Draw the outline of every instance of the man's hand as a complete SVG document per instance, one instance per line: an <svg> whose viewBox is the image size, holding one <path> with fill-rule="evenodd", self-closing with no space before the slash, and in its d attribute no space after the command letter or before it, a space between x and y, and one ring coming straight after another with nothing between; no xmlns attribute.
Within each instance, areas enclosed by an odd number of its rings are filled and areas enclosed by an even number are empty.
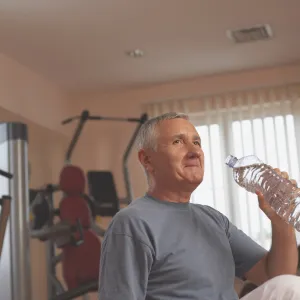
<svg viewBox="0 0 300 300"><path fill-rule="evenodd" d="M260 209L262 210L271 221L272 222L282 222L283 220L279 217L275 211L265 199L261 192L256 192L258 199ZM289 176L287 172L281 172L280 169L276 168L273 170L279 175L287 179L289 179ZM290 180L293 185L297 186L297 182L294 180L292 179Z"/></svg>
<svg viewBox="0 0 300 300"><path fill-rule="evenodd" d="M295 275L296 273L298 262L298 254L294 227L288 224L275 212L267 201L266 201L261 193L257 193L260 208L267 216L270 220L272 225L272 243L271 248L267 255L256 264L251 270L247 272L246 277L251 281L259 285L269 279L282 274L291 274ZM282 172L278 169L274 169L277 173L287 179L289 179L288 173ZM296 180L290 180L296 187L297 187ZM293 205L291 205L290 210L294 209Z"/></svg>

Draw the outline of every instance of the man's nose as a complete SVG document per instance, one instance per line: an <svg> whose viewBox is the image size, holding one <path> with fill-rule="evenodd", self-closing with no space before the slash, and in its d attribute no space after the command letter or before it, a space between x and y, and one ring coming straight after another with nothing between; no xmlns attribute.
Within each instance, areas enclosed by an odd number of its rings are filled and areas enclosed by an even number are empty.
<svg viewBox="0 0 300 300"><path fill-rule="evenodd" d="M197 160L200 156L200 152L198 151L189 151L187 154L187 158L190 159L192 159L197 158Z"/></svg>
<svg viewBox="0 0 300 300"><path fill-rule="evenodd" d="M200 153L200 148L198 144L195 144L195 142L190 142L187 144L187 148L189 152L195 152Z"/></svg>
<svg viewBox="0 0 300 300"><path fill-rule="evenodd" d="M189 143L188 148L188 152L187 157L190 158L199 158L200 156L200 147L193 142L194 143Z"/></svg>

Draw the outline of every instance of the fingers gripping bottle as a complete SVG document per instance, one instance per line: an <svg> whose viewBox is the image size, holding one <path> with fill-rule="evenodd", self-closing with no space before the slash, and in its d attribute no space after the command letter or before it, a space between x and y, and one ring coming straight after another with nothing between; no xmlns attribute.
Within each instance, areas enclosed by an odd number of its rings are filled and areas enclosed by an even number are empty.
<svg viewBox="0 0 300 300"><path fill-rule="evenodd" d="M294 226L297 231L300 231L300 190L289 180L276 173L272 167L264 163L255 156L254 155L248 156L238 159L230 154L226 159L225 163L231 168L233 169L233 178L239 185L248 191L254 193L258 191L263 194L265 199L281 218L290 224Z"/></svg>

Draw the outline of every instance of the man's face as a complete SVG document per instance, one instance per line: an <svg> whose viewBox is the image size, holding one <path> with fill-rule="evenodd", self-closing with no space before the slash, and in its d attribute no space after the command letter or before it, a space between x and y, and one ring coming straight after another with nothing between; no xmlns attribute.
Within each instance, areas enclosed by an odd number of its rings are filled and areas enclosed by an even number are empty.
<svg viewBox="0 0 300 300"><path fill-rule="evenodd" d="M178 185L185 187L189 190L193 190L202 182L204 174L204 155L201 146L201 140L194 126L189 121L178 118L176 119L162 121L156 128L156 151L149 151L149 163L147 168L157 182L163 182L170 187L173 185Z"/></svg>

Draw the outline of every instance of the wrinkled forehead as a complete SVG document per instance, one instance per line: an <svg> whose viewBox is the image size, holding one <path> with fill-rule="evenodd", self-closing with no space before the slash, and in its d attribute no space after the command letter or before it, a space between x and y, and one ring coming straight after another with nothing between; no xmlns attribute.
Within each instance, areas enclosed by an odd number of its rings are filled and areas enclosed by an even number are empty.
<svg viewBox="0 0 300 300"><path fill-rule="evenodd" d="M199 138L199 135L194 125L189 121L184 119L178 119L165 120L161 122L156 126L155 130L158 141L161 139L170 139L174 137L175 136L184 136L188 137Z"/></svg>

